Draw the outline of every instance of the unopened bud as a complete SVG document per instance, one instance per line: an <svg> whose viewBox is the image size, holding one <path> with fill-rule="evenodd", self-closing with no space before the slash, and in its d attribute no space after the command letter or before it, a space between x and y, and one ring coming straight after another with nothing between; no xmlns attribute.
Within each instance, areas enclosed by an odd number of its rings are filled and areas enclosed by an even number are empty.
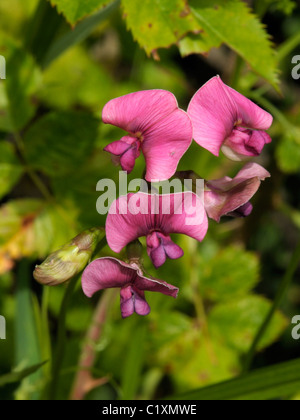
<svg viewBox="0 0 300 420"><path fill-rule="evenodd" d="M136 240L127 245L126 249L127 253L127 257L129 261L130 262L134 262L138 263L141 260L143 251L143 247L139 240Z"/></svg>
<svg viewBox="0 0 300 420"><path fill-rule="evenodd" d="M93 228L80 234L60 249L49 256L47 258L42 264L36 267L33 275L35 280L44 285L53 286L66 282L82 271L87 265L100 242L105 239L104 228Z"/></svg>

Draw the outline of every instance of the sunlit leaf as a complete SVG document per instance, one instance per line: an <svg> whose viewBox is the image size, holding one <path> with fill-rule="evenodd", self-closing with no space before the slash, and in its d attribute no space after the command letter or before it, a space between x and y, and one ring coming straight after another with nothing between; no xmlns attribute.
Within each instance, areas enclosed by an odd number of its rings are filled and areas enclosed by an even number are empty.
<svg viewBox="0 0 300 420"><path fill-rule="evenodd" d="M219 301L233 299L238 296L244 295L253 289L259 280L259 262L257 256L253 253L247 252L237 247L230 246L224 249L216 254L212 259L208 260L200 257L200 291L204 298L214 301Z"/></svg>
<svg viewBox="0 0 300 420"><path fill-rule="evenodd" d="M73 25L79 20L101 8L106 6L114 0L84 0L86 1L78 0L49 0L53 6L56 6L59 13L63 13L69 23Z"/></svg>
<svg viewBox="0 0 300 420"><path fill-rule="evenodd" d="M15 261L25 257L35 257L45 258L47 254L56 249L70 239L77 233L75 225L76 213L72 213L72 208L60 208L59 206L49 205L42 200L14 200L5 205L0 208L0 274L5 272L13 267Z"/></svg>
<svg viewBox="0 0 300 420"><path fill-rule="evenodd" d="M266 400L287 397L292 395L299 390L300 384L300 358L277 365L274 365L260 369L238 378L218 384L189 392L174 399L193 400L214 400L218 401L223 400Z"/></svg>
<svg viewBox="0 0 300 420"><path fill-rule="evenodd" d="M122 0L122 4L127 26L132 32L134 37L143 49L144 48L149 56L152 52L155 56L158 48L168 47L177 42L189 31L197 30L198 26L192 15L186 0L145 0L142 2L138 0Z"/></svg>
<svg viewBox="0 0 300 420"><path fill-rule="evenodd" d="M255 336L262 324L271 306L271 302L264 298L257 296L250 296L223 304L220 304L213 308L209 316L208 320L210 331L220 337L220 339L230 347L241 352L246 352L248 351ZM281 335L287 324L286 319L278 310L257 348L262 349L273 343Z"/></svg>
<svg viewBox="0 0 300 420"><path fill-rule="evenodd" d="M210 384L230 378L236 375L240 372L240 367L237 353L225 345L215 337L206 334L194 325L185 333L181 334L174 340L170 340L158 350L158 363L168 371L176 385L177 392L179 392L191 387Z"/></svg>
<svg viewBox="0 0 300 420"><path fill-rule="evenodd" d="M39 94L42 100L50 106L64 109L68 109L75 105L79 105L88 107L96 111L100 115L100 111L106 103L113 97L113 93L116 86L111 76L102 66L97 64L86 52L83 48L75 47L68 51L49 66L44 73L44 85Z"/></svg>
<svg viewBox="0 0 300 420"><path fill-rule="evenodd" d="M250 10L244 1L236 0L191 0L189 2L193 16L197 22L200 30L198 35L189 37L180 43L180 48L183 55L194 53L204 53L209 51L213 47L219 47L223 42L232 49L244 59L252 68L257 73L263 77L274 86L278 86L277 64L275 54L269 36L256 16Z"/></svg>

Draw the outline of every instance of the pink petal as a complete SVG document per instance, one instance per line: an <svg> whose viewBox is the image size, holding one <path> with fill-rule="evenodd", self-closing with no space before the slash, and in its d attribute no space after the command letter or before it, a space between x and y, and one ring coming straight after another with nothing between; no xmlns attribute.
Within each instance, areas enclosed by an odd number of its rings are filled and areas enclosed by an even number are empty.
<svg viewBox="0 0 300 420"><path fill-rule="evenodd" d="M104 148L104 151L106 151L114 155L119 156L120 156L128 150L131 146L130 144L122 140L118 140L120 141L116 141L108 145Z"/></svg>
<svg viewBox="0 0 300 420"><path fill-rule="evenodd" d="M135 283L135 287L139 289L141 291L145 291L161 293L165 295L170 296L176 298L178 294L179 290L178 288L172 285L160 280L153 278L148 278L140 274L136 277Z"/></svg>
<svg viewBox="0 0 300 420"><path fill-rule="evenodd" d="M140 153L137 147L137 145L133 146L132 146L121 156L120 161L121 166L123 170L129 172L127 173L131 173L135 165L135 160L139 157Z"/></svg>
<svg viewBox="0 0 300 420"><path fill-rule="evenodd" d="M156 180L162 181L168 179L175 174L180 159L189 147L192 141L192 124L187 113L179 109L177 101L174 95L168 91L160 90L148 90L134 93L118 98L112 100L104 107L102 117L104 123L110 123L126 130L140 143L143 152L145 156L147 169L146 178L147 181ZM124 170L127 166L132 169L133 159L129 162L122 165Z"/></svg>
<svg viewBox="0 0 300 420"><path fill-rule="evenodd" d="M82 277L82 287L86 296L91 297L95 293L101 290L109 288L120 288L129 283L135 278L136 270L131 268L129 264L122 263L117 259L108 257L110 258L101 258L93 261L84 271Z"/></svg>
<svg viewBox="0 0 300 420"><path fill-rule="evenodd" d="M178 109L177 101L174 95L170 92L163 90L147 90L133 93L111 100L105 106L102 113L102 119L104 123L117 126L132 134L143 133L159 122L159 121Z"/></svg>
<svg viewBox="0 0 300 420"><path fill-rule="evenodd" d="M248 202L247 203L233 211L233 212L228 213L228 216L235 217L247 217L252 213L253 209L252 203Z"/></svg>
<svg viewBox="0 0 300 420"><path fill-rule="evenodd" d="M196 93L192 99L188 108L188 114L192 120L194 132L194 138L197 143L208 150L218 157L221 146L230 135L235 126L239 126L259 130L263 130L268 129L271 125L273 120L272 116L245 97L223 83L220 77L216 76L209 81L201 88Z"/></svg>
<svg viewBox="0 0 300 420"><path fill-rule="evenodd" d="M143 291L136 290L134 286L128 286L120 290L122 291L120 292L121 300L121 313L123 318L126 318L130 316L135 312L139 315L145 316L149 314L151 310L145 298L145 295Z"/></svg>
<svg viewBox="0 0 300 420"><path fill-rule="evenodd" d="M223 145L222 148L223 153L228 157L233 160L242 160L245 155L251 157L260 155L265 145L271 142L271 138L266 132L262 131L256 131L245 129L239 127L233 130L231 134L226 140Z"/></svg>
<svg viewBox="0 0 300 420"><path fill-rule="evenodd" d="M172 241L170 237L166 236L159 232L153 232L147 236L147 250L148 254L152 261L155 267L158 268L164 264L167 258L167 257L171 259L176 259L181 258L184 254L183 250L177 245Z"/></svg>
<svg viewBox="0 0 300 420"><path fill-rule="evenodd" d="M271 126L273 122L273 118L271 114L264 110L247 98L235 90L230 87L226 85L221 81L228 93L236 103L238 120L242 121L241 125L245 127L250 128L257 130L268 130Z"/></svg>
<svg viewBox="0 0 300 420"><path fill-rule="evenodd" d="M131 285L126 287L122 288L120 292L120 301L121 313L123 318L126 318L130 316L135 312L134 301Z"/></svg>
<svg viewBox="0 0 300 420"><path fill-rule="evenodd" d="M192 193L186 192L175 194L157 196L143 193L131 194L121 197L113 203L109 212L106 222L106 228L107 240L109 245L113 251L118 253L129 243L140 237L145 236L154 231L158 231L167 236L171 233L181 233L189 236L201 242L206 234L208 227L208 221L201 198ZM126 212L128 214L119 214Z"/></svg>
<svg viewBox="0 0 300 420"><path fill-rule="evenodd" d="M261 181L270 176L269 172L259 165L255 163L247 163L244 167L233 180L227 176L218 180L207 181L206 186L209 190L204 192L204 196L205 208L209 217L219 222L221 216L231 213L236 210L240 209L240 213L244 216L251 213L252 207L249 201L260 187ZM240 208L245 205L247 206L244 208Z"/></svg>
<svg viewBox="0 0 300 420"><path fill-rule="evenodd" d="M142 144L142 150L145 156L147 173L145 177L147 181L159 180L160 181L166 180L172 177L176 171L180 160L191 145L193 132L191 120L185 112L179 109L175 109L172 113L145 132L144 136L144 140Z"/></svg>

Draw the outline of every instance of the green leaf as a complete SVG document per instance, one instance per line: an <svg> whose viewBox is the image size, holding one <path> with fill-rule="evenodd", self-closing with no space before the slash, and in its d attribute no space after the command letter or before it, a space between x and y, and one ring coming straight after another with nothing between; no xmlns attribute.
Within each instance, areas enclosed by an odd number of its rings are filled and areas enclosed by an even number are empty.
<svg viewBox="0 0 300 420"><path fill-rule="evenodd" d="M13 146L10 144L5 142L1 142L0 145L0 198L6 195L14 186L20 178L23 172L23 168L18 160L15 155Z"/></svg>
<svg viewBox="0 0 300 420"><path fill-rule="evenodd" d="M41 211L35 219L32 227L32 231L34 239L34 250L33 248L34 255L42 259L43 258L52 252L58 249L69 240L76 235L76 226L75 222L77 214L77 210L67 203L61 204L59 205L48 205Z"/></svg>
<svg viewBox="0 0 300 420"><path fill-rule="evenodd" d="M144 323L140 323L135 326L135 332L131 338L129 346L127 349L126 356L124 359L122 373L122 382L123 400L132 400L135 398L141 379L141 374L144 362L145 356L145 350L146 328Z"/></svg>
<svg viewBox="0 0 300 420"><path fill-rule="evenodd" d="M177 42L189 31L197 30L198 26L192 15L186 0L145 0L141 2L140 0L122 0L122 4L127 26L132 32L134 38L146 52L149 56L152 53L156 54L157 48L166 48Z"/></svg>
<svg viewBox="0 0 300 420"><path fill-rule="evenodd" d="M69 23L73 25L80 20L86 16L91 14L101 8L106 6L112 2L112 0L84 0L86 1L78 0L49 0L53 6L56 6L59 13L63 13Z"/></svg>
<svg viewBox="0 0 300 420"><path fill-rule="evenodd" d="M44 85L42 90L40 91L39 96L43 101L51 107L63 109L70 109L71 107L80 105L89 108L98 112L114 95L114 90L116 86L110 74L98 63L93 60L84 48L78 46L70 49L49 66L44 72Z"/></svg>
<svg viewBox="0 0 300 420"><path fill-rule="evenodd" d="M287 135L282 137L278 146L276 150L276 158L279 168L285 173L295 173L299 172L300 168L300 144L296 142L292 136Z"/></svg>
<svg viewBox="0 0 300 420"><path fill-rule="evenodd" d="M256 0L255 5L256 11L258 15L262 16L267 12L269 8L276 11L280 11L288 15L292 14L293 10L297 7L296 1L292 0Z"/></svg>
<svg viewBox="0 0 300 420"><path fill-rule="evenodd" d="M14 371L8 374L7 374L0 376L0 387L13 383L20 382L25 378L31 375L39 370L46 362L44 362L32 366L23 370L19 371Z"/></svg>
<svg viewBox="0 0 300 420"><path fill-rule="evenodd" d="M0 50L0 54L5 56L7 64L6 72L7 78L3 81L0 94L0 97L3 96L0 100L3 104L0 114L0 128L9 131L17 131L23 128L30 120L34 116L37 104L35 103L34 96L37 91L41 81L41 75L32 57L26 52L13 40L1 33Z"/></svg>
<svg viewBox="0 0 300 420"><path fill-rule="evenodd" d="M17 366L31 366L41 362L41 352L40 343L38 339L38 329L34 309L34 298L32 294L30 285L31 281L31 266L30 262L26 260L22 260L19 265L19 278L16 295L17 305L16 304L15 327L15 345L16 353L15 357ZM42 389L41 384L43 374L41 370L23 381L17 392L17 399L37 399L39 396Z"/></svg>
<svg viewBox="0 0 300 420"><path fill-rule="evenodd" d="M277 63L275 52L272 48L272 44L267 33L258 18L252 13L244 1L236 0L191 0L189 4L191 8L192 14L198 24L200 32L198 36L193 36L180 42L180 48L183 55L208 52L213 47L219 47L223 42L232 49L246 61L251 66L253 70L264 78L275 87L278 86Z"/></svg>
<svg viewBox="0 0 300 420"><path fill-rule="evenodd" d="M248 351L257 332L264 320L271 306L271 302L259 296L249 296L241 299L226 303L220 304L213 308L208 318L209 329L211 333L217 336L230 347L240 352L246 352ZM280 335L286 327L286 319L278 310L258 346L259 351L273 343Z"/></svg>
<svg viewBox="0 0 300 420"><path fill-rule="evenodd" d="M54 177L59 176L64 176L77 169L92 152L94 144L97 139L99 122L93 115L85 112L71 112L51 113L43 117L27 131L24 140L26 158L33 168L38 169L46 174Z"/></svg>
<svg viewBox="0 0 300 420"><path fill-rule="evenodd" d="M68 32L59 38L52 44L43 61L43 67L46 67L54 60L70 47L75 45L81 42L88 37L95 28L98 25L110 16L113 11L115 11L120 4L120 0L116 0L111 3L110 1L106 8L101 10L95 14L85 19L73 28Z"/></svg>
<svg viewBox="0 0 300 420"><path fill-rule="evenodd" d="M178 396L178 398L171 397L171 399L196 400L268 400L278 398L282 398L290 396L299 391L300 385L300 359L295 360L261 369L250 373L241 377L215 385L208 387L192 391L183 395Z"/></svg>
<svg viewBox="0 0 300 420"><path fill-rule="evenodd" d="M185 331L176 331L176 327L171 323L173 318L168 316L168 313L164 313L165 322L162 320L163 325L156 325L153 329L158 341L155 344L153 355L155 358L153 362L169 372L178 392L188 389L190 387L195 387L201 384L206 385L228 379L239 373L241 368L239 362L237 353L232 349L227 346L217 337L207 335L190 320L190 324L188 329L182 324L181 329L185 328ZM166 334L170 339L159 345L158 344L162 339L162 334ZM172 338L169 331L175 330ZM180 318L179 313L176 317ZM152 359L149 363L153 364Z"/></svg>
<svg viewBox="0 0 300 420"><path fill-rule="evenodd" d="M200 268L200 286L201 294L206 298L212 301L218 301L231 299L246 294L253 289L259 280L259 261L255 253L247 252L237 247L230 246L219 252L212 258L208 262L207 258L201 259Z"/></svg>

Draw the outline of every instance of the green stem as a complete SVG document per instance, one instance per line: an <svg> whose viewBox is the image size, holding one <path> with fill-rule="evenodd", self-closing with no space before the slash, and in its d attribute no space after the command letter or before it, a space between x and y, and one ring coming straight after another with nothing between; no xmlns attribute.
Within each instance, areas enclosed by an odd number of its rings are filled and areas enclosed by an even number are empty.
<svg viewBox="0 0 300 420"><path fill-rule="evenodd" d="M44 0L40 0L31 20L29 22L26 29L25 48L27 48L36 59L37 63L41 65L55 39L61 28L65 27L68 28L68 25L62 15L58 14L57 9L51 5L49 1Z"/></svg>
<svg viewBox="0 0 300 420"><path fill-rule="evenodd" d="M77 276L71 279L66 289L61 306L59 315L58 320L58 329L56 342L56 346L53 358L52 369L52 377L49 388L49 400L56 400L56 395L60 373L64 356L65 351L66 337L66 317L68 308L71 301L72 296L80 276Z"/></svg>
<svg viewBox="0 0 300 420"><path fill-rule="evenodd" d="M284 276L278 291L274 302L271 308L259 330L256 336L246 357L243 371L244 373L248 372L250 368L257 348L276 311L279 307L282 302L287 290L292 282L295 273L299 264L300 258L300 242L299 242L293 254L290 262L286 272Z"/></svg>
<svg viewBox="0 0 300 420"><path fill-rule="evenodd" d="M278 121L287 132L293 132L296 134L297 129L285 116L278 108L265 98L261 96L256 92L249 92L249 96L250 98L255 100L268 110Z"/></svg>
<svg viewBox="0 0 300 420"><path fill-rule="evenodd" d="M236 55L236 60L234 72L233 72L231 80L231 87L237 90L240 77L244 62L243 58L238 55Z"/></svg>
<svg viewBox="0 0 300 420"><path fill-rule="evenodd" d="M92 375L92 369L96 360L97 352L96 345L100 338L103 331L103 327L107 319L109 310L116 296L116 292L115 288L110 290L107 290L103 293L95 310L90 328L88 330L81 353L79 364L79 369L75 379L70 399L73 400L83 400L86 394L92 389L106 382L107 378L94 379Z"/></svg>

